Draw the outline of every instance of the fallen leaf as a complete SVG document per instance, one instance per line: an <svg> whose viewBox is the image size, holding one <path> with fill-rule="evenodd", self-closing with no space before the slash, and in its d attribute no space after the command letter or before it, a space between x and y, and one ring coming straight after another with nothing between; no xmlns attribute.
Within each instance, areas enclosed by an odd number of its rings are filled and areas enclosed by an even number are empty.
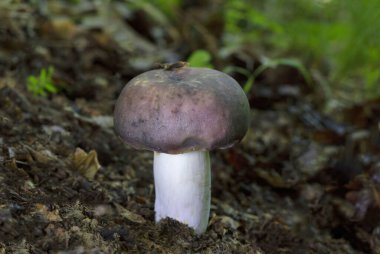
<svg viewBox="0 0 380 254"><path fill-rule="evenodd" d="M98 161L97 154L95 150L91 150L88 154L83 149L79 148L76 148L75 152L72 154L71 158L74 170L78 171L78 172L84 176L89 180L93 180L95 175L100 168L101 166Z"/></svg>
<svg viewBox="0 0 380 254"><path fill-rule="evenodd" d="M59 212L56 208L56 210L49 211L49 210L46 205L40 203L36 203L38 204L35 204L36 213L37 213L43 217L46 221L54 222L58 222L62 221L62 219L59 214Z"/></svg>
<svg viewBox="0 0 380 254"><path fill-rule="evenodd" d="M144 218L140 215L132 212L125 208L117 204L115 204L118 210L119 210L119 214L124 218L125 218L130 221L140 224L144 223L146 222Z"/></svg>
<svg viewBox="0 0 380 254"><path fill-rule="evenodd" d="M273 170L272 170L257 168L255 172L258 177L264 180L271 186L278 188L285 188L289 187L289 186L284 179L280 174Z"/></svg>
<svg viewBox="0 0 380 254"><path fill-rule="evenodd" d="M40 150L36 150L28 146L26 146L27 149L32 157L33 160L41 163L45 164L51 161L56 160L57 160L57 158L50 150L44 149Z"/></svg>
<svg viewBox="0 0 380 254"><path fill-rule="evenodd" d="M80 28L78 28L74 22L68 18L63 17L60 17L56 18L52 18L49 22L45 22L42 27L45 34L56 37L60 39L64 39L69 40L73 38L74 36L80 32Z"/></svg>

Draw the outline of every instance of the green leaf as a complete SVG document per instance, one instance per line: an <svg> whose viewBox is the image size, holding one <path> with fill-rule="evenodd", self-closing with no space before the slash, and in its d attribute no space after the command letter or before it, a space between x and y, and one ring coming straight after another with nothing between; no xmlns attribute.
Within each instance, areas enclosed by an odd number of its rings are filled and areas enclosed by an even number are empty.
<svg viewBox="0 0 380 254"><path fill-rule="evenodd" d="M45 87L45 90L49 91L47 92L56 93L58 91L56 87L55 88L54 84L50 83L47 83Z"/></svg>
<svg viewBox="0 0 380 254"><path fill-rule="evenodd" d="M247 94L249 93L253 86L254 82L255 79L253 75L251 75L247 80L243 87L244 92Z"/></svg>
<svg viewBox="0 0 380 254"><path fill-rule="evenodd" d="M201 50L197 50L192 53L187 60L188 63L193 67L202 67L213 68L213 66L211 62L211 55L208 51L200 49Z"/></svg>
<svg viewBox="0 0 380 254"><path fill-rule="evenodd" d="M44 69L42 69L40 73L40 75L39 82L42 87L46 84L47 78L46 70Z"/></svg>

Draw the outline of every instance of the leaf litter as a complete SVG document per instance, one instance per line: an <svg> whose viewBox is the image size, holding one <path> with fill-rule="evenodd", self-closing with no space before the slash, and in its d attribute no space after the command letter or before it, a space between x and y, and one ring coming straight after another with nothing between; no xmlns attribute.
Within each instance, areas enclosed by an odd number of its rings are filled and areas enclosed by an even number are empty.
<svg viewBox="0 0 380 254"><path fill-rule="evenodd" d="M154 193L151 152L134 151L115 136L112 127L112 110L117 95L126 81L144 70L168 59L178 60L176 54L164 51L122 21L129 12L119 9L117 15L109 15L116 11L114 5L105 9L84 0L75 9L58 1L50 4L51 14L46 13L43 6L14 3L1 9L0 38L0 253L283 253L380 253L379 196L380 117L378 100L368 101L327 116L319 110L318 94L303 86L294 68L275 68L260 77L249 94L252 108L252 121L249 133L240 145L228 150L215 151L212 161L213 169L212 205L209 225L206 234L197 237L186 225L167 219L156 225L154 221ZM59 92L45 97L32 96L25 88L27 77L50 65L55 67L54 80L61 85ZM216 40L212 34L201 35L206 28L198 24L197 35L213 49ZM189 28L195 12L186 16L181 29ZM180 29L169 32L172 38L179 38ZM193 40L190 46L200 43Z"/></svg>

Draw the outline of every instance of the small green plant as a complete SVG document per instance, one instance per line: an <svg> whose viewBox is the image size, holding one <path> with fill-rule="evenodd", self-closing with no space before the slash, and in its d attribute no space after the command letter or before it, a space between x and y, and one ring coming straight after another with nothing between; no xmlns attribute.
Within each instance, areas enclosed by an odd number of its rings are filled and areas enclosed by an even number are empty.
<svg viewBox="0 0 380 254"><path fill-rule="evenodd" d="M52 77L53 77L54 69L51 65L47 69L43 68L40 72L39 76L28 76L27 81L27 87L28 91L32 92L35 96L44 96L44 97L51 93L57 93L58 89L57 88L53 82Z"/></svg>
<svg viewBox="0 0 380 254"><path fill-rule="evenodd" d="M329 87L336 91L354 91L355 97L354 101L376 97L380 96L380 72L378 67L380 62L380 37L376 35L380 28L380 1L376 0L359 1L355 0L317 0L313 1L305 0L273 1L249 0L225 0L225 33L223 37L224 48L235 48L259 45L263 54L273 58L279 58L290 56L298 58L313 70L313 74L322 73L325 78L325 88ZM307 79L302 66L292 60L278 62L278 61L266 63L255 72L258 73L269 67L279 64L290 65L298 69ZM246 90L251 89L247 85Z"/></svg>
<svg viewBox="0 0 380 254"><path fill-rule="evenodd" d="M296 69L303 77L307 85L312 85L312 80L311 75L309 72L300 60L291 58L277 58L273 59L267 58L262 58L262 63L253 73L246 69L241 67L235 66L228 66L222 70L230 74L234 73L238 73L246 77L246 81L243 86L243 90L248 94L251 90L257 77L266 70L271 68L275 68L281 65L292 67Z"/></svg>

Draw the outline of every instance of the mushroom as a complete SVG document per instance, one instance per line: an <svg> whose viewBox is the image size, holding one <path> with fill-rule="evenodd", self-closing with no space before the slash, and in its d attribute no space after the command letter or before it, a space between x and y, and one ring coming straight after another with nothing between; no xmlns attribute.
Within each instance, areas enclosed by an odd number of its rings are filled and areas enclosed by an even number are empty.
<svg viewBox="0 0 380 254"><path fill-rule="evenodd" d="M211 177L209 151L218 148L226 148L230 147L243 138L248 128L250 108L246 95L237 82L228 75L218 71L206 68L192 68L185 65L177 65L172 68L158 69L149 71L141 74L132 79L123 89L116 103L114 114L115 131L123 140L134 148L154 151L155 213L156 223L167 217L177 220L193 228L198 235L206 231L209 219L211 192Z"/></svg>

